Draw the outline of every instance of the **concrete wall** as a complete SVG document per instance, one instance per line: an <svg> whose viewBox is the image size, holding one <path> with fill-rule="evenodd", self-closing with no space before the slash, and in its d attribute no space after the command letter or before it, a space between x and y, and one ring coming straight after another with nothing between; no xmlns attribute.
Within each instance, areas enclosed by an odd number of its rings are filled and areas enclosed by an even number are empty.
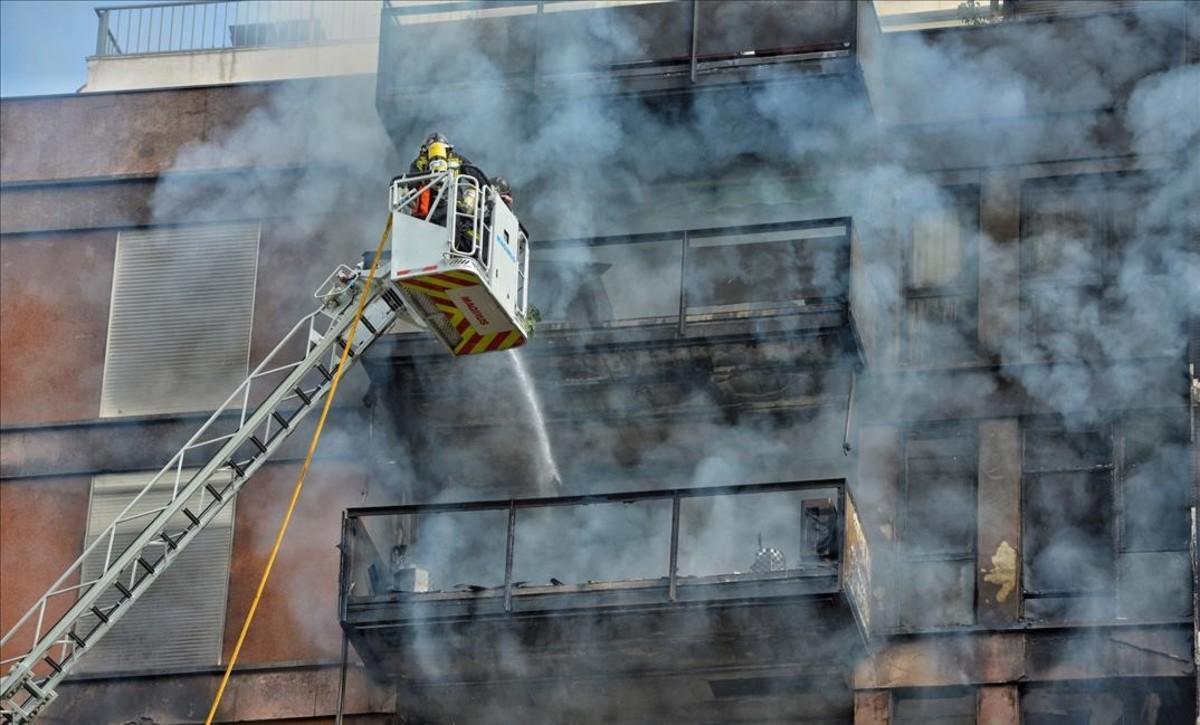
<svg viewBox="0 0 1200 725"><path fill-rule="evenodd" d="M155 88L173 88L285 80L314 77L330 77L375 73L379 42L371 40L286 48L269 48L233 49L146 55L93 57L88 59L88 79L79 92L87 93Z"/></svg>
<svg viewBox="0 0 1200 725"><path fill-rule="evenodd" d="M80 420L97 417L104 359L115 240L115 233L103 231L82 231L18 236L0 235L0 306L4 311L0 319L0 336L5 341L0 347L0 426L36 424Z"/></svg>

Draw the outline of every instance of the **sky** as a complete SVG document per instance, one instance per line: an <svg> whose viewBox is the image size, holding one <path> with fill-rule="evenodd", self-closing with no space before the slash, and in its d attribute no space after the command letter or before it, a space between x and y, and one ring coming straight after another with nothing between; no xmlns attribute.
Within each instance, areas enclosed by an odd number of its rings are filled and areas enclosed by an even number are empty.
<svg viewBox="0 0 1200 725"><path fill-rule="evenodd" d="M73 93L86 82L86 58L95 52L97 18L94 8L109 5L134 4L127 0L0 0L0 97Z"/></svg>

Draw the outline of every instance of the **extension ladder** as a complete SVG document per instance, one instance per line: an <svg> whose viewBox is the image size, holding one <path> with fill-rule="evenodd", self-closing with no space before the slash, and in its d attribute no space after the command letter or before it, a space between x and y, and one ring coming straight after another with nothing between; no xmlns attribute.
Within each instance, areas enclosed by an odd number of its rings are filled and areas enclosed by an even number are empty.
<svg viewBox="0 0 1200 725"><path fill-rule="evenodd" d="M0 640L2 646L29 642L23 653L0 662L0 716L0 723L25 725L57 697L56 688L72 668L238 492L244 483L278 450L307 413L322 402L333 381L337 361L345 347L367 278L365 273L339 265L315 293L321 306L300 320L227 399L82 554ZM404 293L385 274L371 281L359 327L351 339L347 368L398 319L419 323ZM154 488L157 497L169 485L169 502L146 511L147 494ZM102 551L104 561L97 574L84 581L84 561L91 556L93 569ZM148 522L123 551L116 545L143 521ZM65 614L53 621L54 612L66 608Z"/></svg>

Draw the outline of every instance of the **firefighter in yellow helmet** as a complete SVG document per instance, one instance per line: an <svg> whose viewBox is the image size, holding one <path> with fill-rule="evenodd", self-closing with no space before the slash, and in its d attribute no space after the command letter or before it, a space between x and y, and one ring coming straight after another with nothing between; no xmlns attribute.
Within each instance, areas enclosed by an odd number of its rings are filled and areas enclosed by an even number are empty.
<svg viewBox="0 0 1200 725"><path fill-rule="evenodd" d="M458 213L455 246L462 252L475 247L475 217L479 212L478 207L479 199L478 190L489 184L487 177L464 156L458 153L450 142L441 133L432 133L427 137L410 166L409 174L413 175L450 170L458 191L456 208ZM440 203L436 209L429 208L435 195L431 189L426 189L418 198L413 211L415 216L440 224L447 224L446 206ZM475 182L467 181L461 177L471 177Z"/></svg>

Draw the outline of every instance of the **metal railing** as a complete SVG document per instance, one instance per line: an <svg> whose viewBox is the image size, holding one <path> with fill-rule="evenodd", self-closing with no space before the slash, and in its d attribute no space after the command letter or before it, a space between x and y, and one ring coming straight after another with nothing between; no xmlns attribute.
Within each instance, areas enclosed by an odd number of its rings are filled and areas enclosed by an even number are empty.
<svg viewBox="0 0 1200 725"><path fill-rule="evenodd" d="M374 0L338 1L322 0L200 0L196 1L94 8L98 19L95 57L109 57L262 48L278 48L369 41L378 37L381 2Z"/></svg>
<svg viewBox="0 0 1200 725"><path fill-rule="evenodd" d="M815 481L639 491L589 495L348 509L343 530L341 574L341 606L344 619L350 605L403 601L411 603L495 600L498 611L513 612L516 599L640 590L656 592L653 600L660 603L724 597L718 589L741 582L775 582L778 596L833 591L840 587L845 484L841 478ZM759 595L773 596L760 586ZM797 591L794 582L807 582Z"/></svg>

